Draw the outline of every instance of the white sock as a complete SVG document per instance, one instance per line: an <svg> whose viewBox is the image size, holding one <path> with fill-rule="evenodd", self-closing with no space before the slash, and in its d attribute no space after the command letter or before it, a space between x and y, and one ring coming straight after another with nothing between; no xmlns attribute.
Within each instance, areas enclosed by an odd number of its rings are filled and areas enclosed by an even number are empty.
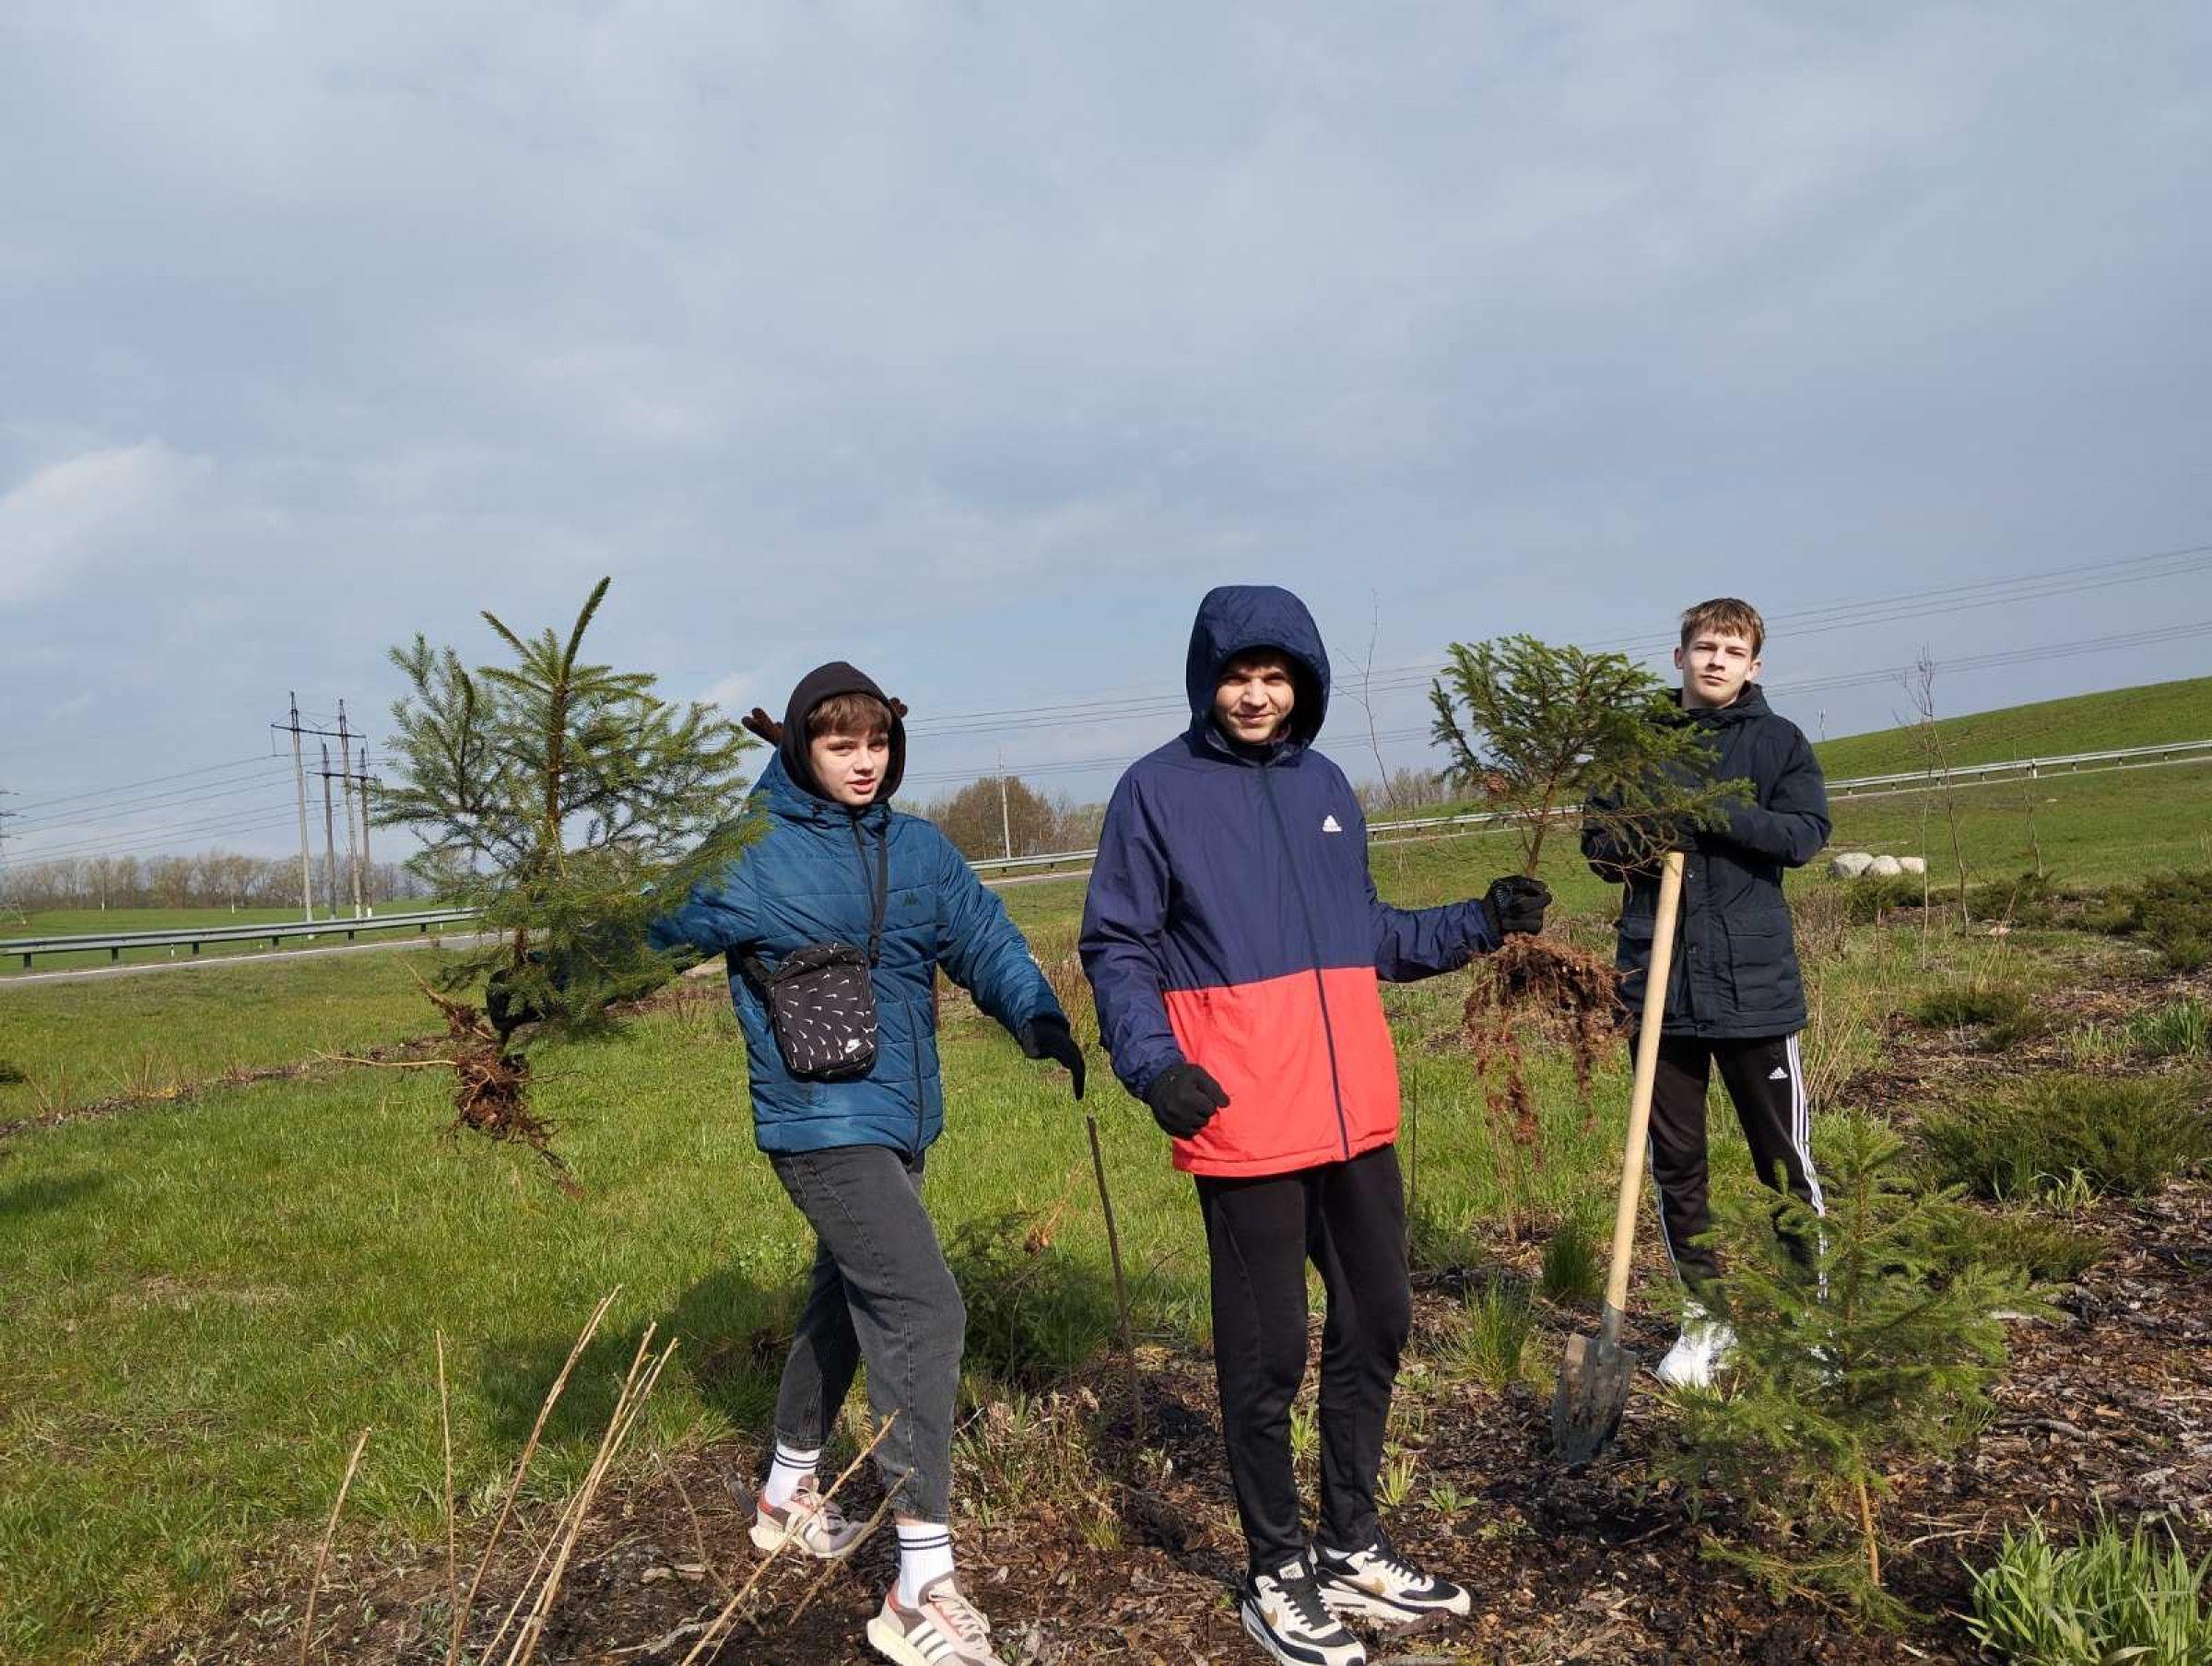
<svg viewBox="0 0 2212 1666"><path fill-rule="evenodd" d="M800 1484L815 1475L819 1456L819 1448L809 1450L794 1449L779 1438L775 1446L771 1470L762 1492L767 1502L780 1510L788 1507Z"/></svg>
<svg viewBox="0 0 2212 1666"><path fill-rule="evenodd" d="M900 1550L899 1601L909 1608L918 1606L924 1590L933 1582L952 1573L954 1566L951 1540L947 1524L924 1523L899 1523L897 1530Z"/></svg>

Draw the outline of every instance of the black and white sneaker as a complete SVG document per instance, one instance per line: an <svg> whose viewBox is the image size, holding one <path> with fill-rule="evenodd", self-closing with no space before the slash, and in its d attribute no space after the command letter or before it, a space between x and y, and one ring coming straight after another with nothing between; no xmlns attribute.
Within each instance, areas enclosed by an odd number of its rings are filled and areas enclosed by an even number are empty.
<svg viewBox="0 0 2212 1666"><path fill-rule="evenodd" d="M1366 1655L1363 1647L1331 1613L1323 1601L1311 1559L1301 1555L1272 1572L1250 1576L1240 1601L1240 1616L1248 1634L1284 1666L1365 1666Z"/></svg>
<svg viewBox="0 0 2212 1666"><path fill-rule="evenodd" d="M1408 1626L1471 1613L1471 1595L1464 1587L1412 1567L1379 1531L1373 1545L1347 1554L1319 1546L1316 1560L1316 1580L1323 1602L1333 1612L1396 1626Z"/></svg>

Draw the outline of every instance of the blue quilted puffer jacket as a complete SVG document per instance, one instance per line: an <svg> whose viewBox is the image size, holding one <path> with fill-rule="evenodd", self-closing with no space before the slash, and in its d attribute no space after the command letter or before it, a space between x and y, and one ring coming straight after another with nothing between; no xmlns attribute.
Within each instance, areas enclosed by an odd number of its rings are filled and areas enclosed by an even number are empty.
<svg viewBox="0 0 2212 1666"><path fill-rule="evenodd" d="M919 1153L941 1133L944 1112L932 997L935 969L940 965L1009 1031L1061 1008L1018 931L947 839L932 824L879 804L856 811L817 796L794 782L781 755L764 769L754 796L766 825L760 836L713 881L694 886L683 905L653 924L650 936L655 947L725 955L732 999L746 1039L757 1142L764 1151L792 1152L865 1144ZM739 968L742 956L756 955L771 968L803 946L832 940L866 944L881 841L888 841L889 886L879 962L872 974L879 1025L877 1063L865 1077L838 1082L798 1081L784 1070L761 994Z"/></svg>

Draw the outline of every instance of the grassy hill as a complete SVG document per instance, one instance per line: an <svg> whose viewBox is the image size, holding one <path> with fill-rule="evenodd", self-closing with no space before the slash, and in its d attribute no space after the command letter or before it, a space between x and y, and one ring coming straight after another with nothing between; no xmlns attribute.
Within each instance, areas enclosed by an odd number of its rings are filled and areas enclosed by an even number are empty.
<svg viewBox="0 0 2212 1666"><path fill-rule="evenodd" d="M1939 720L1937 727L1948 763L1966 765L2212 737L2212 676L2082 695ZM1922 767L1924 756L1919 740L1909 729L1894 728L1830 741L1815 748L1830 779L1895 772ZM1938 678L1938 709L1943 695Z"/></svg>

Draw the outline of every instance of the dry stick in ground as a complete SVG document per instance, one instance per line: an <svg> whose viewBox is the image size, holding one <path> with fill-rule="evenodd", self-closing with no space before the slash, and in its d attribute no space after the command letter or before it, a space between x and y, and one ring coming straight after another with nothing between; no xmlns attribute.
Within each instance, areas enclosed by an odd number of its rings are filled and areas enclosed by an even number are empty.
<svg viewBox="0 0 2212 1666"><path fill-rule="evenodd" d="M648 1353L655 1327L647 1325L598 1451L571 1508L557 1555L508 1658L508 1666L528 1666L535 1655L547 1618L594 1500L627 1437L638 1421L663 1369L679 1346L675 1340L648 1364Z"/></svg>
<svg viewBox="0 0 2212 1666"><path fill-rule="evenodd" d="M345 1501L371 1432L366 1426L358 1437L339 1488L331 1517L318 1549L310 1585L299 1653L300 1666L306 1666L312 1637L319 1590L328 1554Z"/></svg>
<svg viewBox="0 0 2212 1666"><path fill-rule="evenodd" d="M786 1629L795 1626L831 1577L846 1562L844 1557L830 1559L810 1586L786 1625ZM879 1526L883 1519L890 1510L898 1494L898 1486L894 1485L887 1494L862 1530L860 1536L853 1542L855 1546L866 1540ZM903 1484L904 1475L900 1475L900 1484Z"/></svg>
<svg viewBox="0 0 2212 1666"><path fill-rule="evenodd" d="M601 1455L596 1453L578 1493L571 1495L554 1522L550 1534L540 1547L529 1571L484 1651L483 1659L488 1662L526 1601L533 1601L532 1621L537 1617L533 1593L539 1590L539 1580L558 1550L573 1540L572 1523L580 1525L579 1499L588 1500ZM632 1365L624 1379L609 1420L607 1435L611 1435L621 1419L654 1329L650 1323L640 1342ZM509 1656L522 1647L523 1637L519 1635ZM606 1451L606 1435L603 1435L600 1454ZM528 1635L529 1625L526 1622L524 1635Z"/></svg>
<svg viewBox="0 0 2212 1666"><path fill-rule="evenodd" d="M1124 1362L1130 1398L1134 1446L1140 1449L1145 1443L1146 1421L1141 1379L1135 1353L1117 1223L1110 1193L1096 1117L1087 1112L1086 1121L1095 1179L1100 1199L1108 1238L1116 1306L1119 1341Z"/></svg>
<svg viewBox="0 0 2212 1666"><path fill-rule="evenodd" d="M735 1615L791 1539L787 1534L765 1555L744 1585L731 1597L679 1665L693 1666L709 1648L717 1649ZM845 1481L876 1451L894 1425L898 1413L888 1415L870 1442L843 1470L822 1496L825 1504L832 1500Z"/></svg>
<svg viewBox="0 0 2212 1666"><path fill-rule="evenodd" d="M465 1614L459 1604L456 1512L452 1450L449 1397L442 1332L434 1331L436 1351L443 1459L445 1519L447 1545L447 1590L451 1627L447 1657L448 1666L458 1657Z"/></svg>
<svg viewBox="0 0 2212 1666"><path fill-rule="evenodd" d="M619 1285L600 1300L574 1344L544 1401L522 1452L460 1611L462 1626L470 1613L544 1428L578 1361L621 1289ZM458 1657L458 1632L455 1651L448 1656L448 1666Z"/></svg>
<svg viewBox="0 0 2212 1666"><path fill-rule="evenodd" d="M667 1480L675 1486L689 1521L702 1568L726 1596L733 1589L714 1562L707 1545L702 1522L674 1466L664 1458L663 1471Z"/></svg>

